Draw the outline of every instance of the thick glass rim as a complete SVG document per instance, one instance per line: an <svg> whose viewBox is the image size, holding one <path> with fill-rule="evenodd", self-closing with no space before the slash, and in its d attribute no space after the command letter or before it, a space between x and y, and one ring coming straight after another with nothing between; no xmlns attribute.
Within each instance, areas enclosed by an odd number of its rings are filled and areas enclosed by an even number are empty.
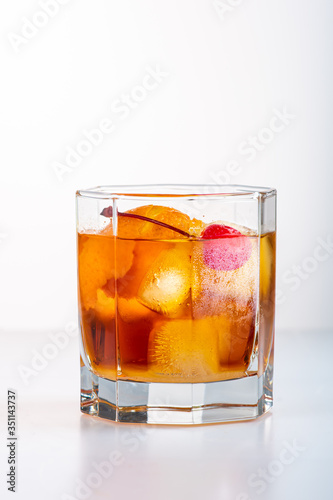
<svg viewBox="0 0 333 500"><path fill-rule="evenodd" d="M102 199L131 199L154 198L158 199L179 198L192 198L196 199L205 198L212 198L213 199L237 196L255 198L264 198L276 195L276 189L268 187L254 186L231 184L226 185L206 184L150 184L142 185L138 184L136 185L103 185L81 190L77 190L76 195L79 197L84 197Z"/></svg>

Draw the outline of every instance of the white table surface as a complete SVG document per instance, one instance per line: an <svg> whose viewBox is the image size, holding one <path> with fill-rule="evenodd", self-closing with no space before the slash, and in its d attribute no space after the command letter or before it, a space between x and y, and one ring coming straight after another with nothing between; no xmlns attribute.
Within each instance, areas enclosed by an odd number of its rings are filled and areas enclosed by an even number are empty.
<svg viewBox="0 0 333 500"><path fill-rule="evenodd" d="M1 335L1 345L5 345L1 383L1 475L0 498L9 498L42 500L96 499L142 499L149 500L224 499L247 500L261 499L278 500L332 500L333 496L333 378L332 374L333 332L319 333L313 332L277 333L274 389L274 408L269 414L254 421L191 427L154 426L118 424L80 414L79 406L79 370L77 338L71 338L67 347L62 350L35 375L31 375L26 386L18 372L18 366L31 366L34 347L40 353L49 339L46 332L42 334L21 333ZM18 439L17 444L17 491L15 495L7 490L5 475L8 471L6 441L6 402L7 388L14 388L17 392ZM108 460L111 452L116 452L116 464L107 478L96 475L95 465ZM85 483L96 480L99 485L85 491L74 492L80 479Z"/></svg>

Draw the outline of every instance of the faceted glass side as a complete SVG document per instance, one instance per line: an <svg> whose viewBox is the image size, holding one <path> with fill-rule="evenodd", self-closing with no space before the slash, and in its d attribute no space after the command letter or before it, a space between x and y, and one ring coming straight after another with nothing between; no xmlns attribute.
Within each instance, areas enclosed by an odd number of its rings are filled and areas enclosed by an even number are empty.
<svg viewBox="0 0 333 500"><path fill-rule="evenodd" d="M79 308L81 331L81 412L117 421L169 424L191 424L220 422L255 418L264 413L272 406L272 378L273 372L275 277L275 192L211 197L196 199L172 195L161 199L151 195L107 197L103 191L103 197L78 194ZM234 270L226 260L225 254L230 258L230 243L223 251L217 265L212 261L220 251L219 240L202 241L202 230L217 221L224 225L229 224L238 235L237 245L248 253L247 260L241 259ZM113 217L101 218L103 212Z"/></svg>

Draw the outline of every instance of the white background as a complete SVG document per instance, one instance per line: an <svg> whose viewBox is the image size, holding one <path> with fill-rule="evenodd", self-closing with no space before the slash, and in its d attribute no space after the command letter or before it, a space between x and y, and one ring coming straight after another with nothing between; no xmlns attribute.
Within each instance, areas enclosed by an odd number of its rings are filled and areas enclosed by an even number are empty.
<svg viewBox="0 0 333 500"><path fill-rule="evenodd" d="M294 499L331 498L332 436L329 432L332 413L332 301L333 255L319 243L333 238L332 215L332 37L333 5L331 0L221 0L219 10L212 0L64 0L52 17L40 16L42 0L17 0L0 3L0 170L0 337L3 355L1 382L1 471L7 471L6 434L6 389L13 386L18 392L18 499L63 499L66 493L74 495L76 480L86 480L93 468L92 461L103 462L111 449L124 452L125 464L89 498L138 498L174 500L209 497L213 500ZM75 190L103 184L156 183L207 183L227 181L231 183L270 186L278 190L278 288L275 407L270 415L254 422L184 429L145 430L130 425L139 448L133 452L121 441L128 428L79 415L78 338L68 337L68 345L25 381L18 367L31 367L34 359L51 345L50 334L64 331L70 322L76 322ZM75 148L105 117L114 120L114 130L74 168L57 177L54 166L64 162L69 148ZM248 485L248 478L261 467L272 467L286 446L296 439L303 450L291 466L287 466L262 495ZM112 110L113 103L142 83L149 66L168 74L124 120ZM251 159L238 148L252 136L264 137L275 112L285 110L294 117ZM230 161L238 162L238 173L225 178ZM1 493L7 489L1 474ZM45 26L28 28L31 21ZM30 38L21 39L24 29ZM223 14L222 3L230 9Z"/></svg>
<svg viewBox="0 0 333 500"><path fill-rule="evenodd" d="M76 317L75 218L75 190L102 184L155 183L200 183L223 179L229 161L236 160L240 166L238 175L231 175L230 182L275 187L278 191L278 288L280 292L277 322L278 329L327 329L332 326L331 301L333 259L330 253L323 262L312 261L318 239L332 237L331 157L332 75L331 27L333 7L330 0L224 1L231 11L224 11L209 0L129 0L118 2L111 0L71 0L59 7L53 18L40 16L41 8L36 0L1 3L1 79L0 154L2 181L0 188L1 328L7 331L58 329ZM96 128L104 117L113 119L115 128L77 167L59 177L54 170L55 162L65 163L67 148L75 148L84 137L83 131ZM113 102L142 82L148 66L157 67L169 75L123 120L111 108ZM239 153L239 146L251 136L257 136L269 123L276 109L282 112L284 108L295 117L249 162L249 155ZM302 277L295 280L293 266L303 266ZM25 19L46 26L23 29L28 23ZM28 29L31 39L19 39Z"/></svg>

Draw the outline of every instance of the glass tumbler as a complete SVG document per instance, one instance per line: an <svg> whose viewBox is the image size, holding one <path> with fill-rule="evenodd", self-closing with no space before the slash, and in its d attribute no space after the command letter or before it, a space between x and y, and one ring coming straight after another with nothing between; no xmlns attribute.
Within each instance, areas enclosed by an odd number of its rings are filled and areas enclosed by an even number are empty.
<svg viewBox="0 0 333 500"><path fill-rule="evenodd" d="M149 185L145 186L103 186L77 192L78 284L81 355L81 409L83 413L121 422L164 424L198 424L253 419L268 411L272 405L275 298L275 261L276 191L269 188L228 185Z"/></svg>

